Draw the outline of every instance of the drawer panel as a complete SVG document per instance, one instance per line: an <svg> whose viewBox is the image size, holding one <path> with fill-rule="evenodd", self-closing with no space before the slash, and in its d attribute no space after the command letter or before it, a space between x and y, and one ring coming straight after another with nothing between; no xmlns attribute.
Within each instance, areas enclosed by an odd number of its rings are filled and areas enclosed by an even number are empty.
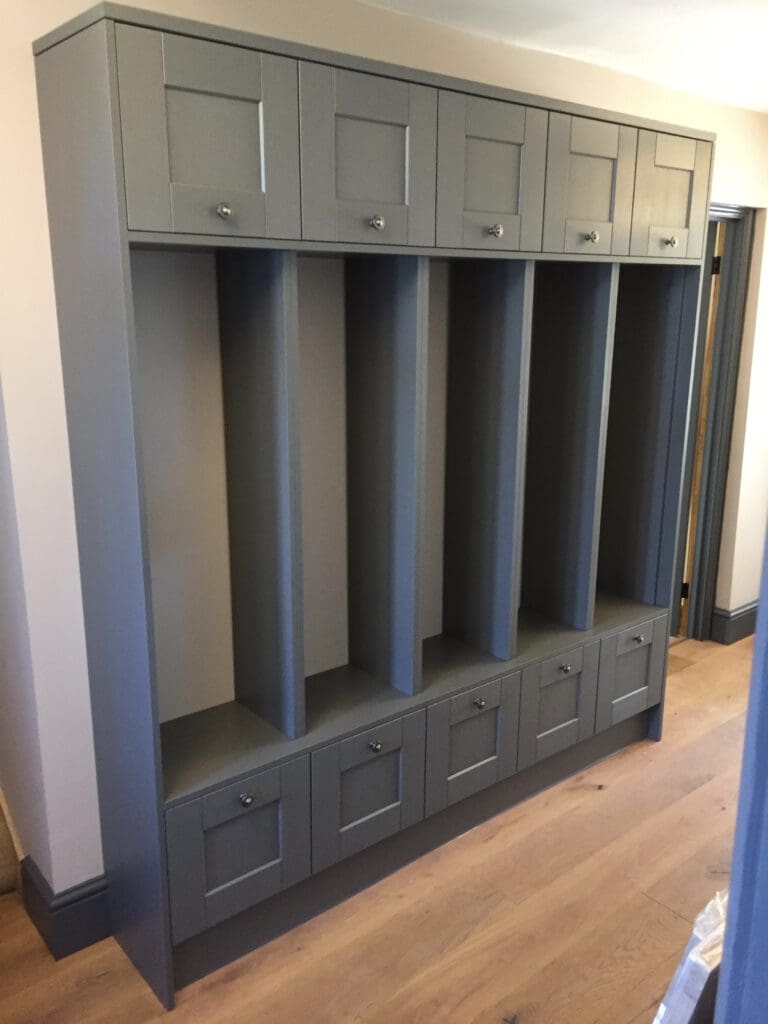
<svg viewBox="0 0 768 1024"><path fill-rule="evenodd" d="M667 615L662 616L625 629L601 641L598 694L596 717L596 731L602 731L660 702L663 688L668 640Z"/></svg>
<svg viewBox="0 0 768 1024"><path fill-rule="evenodd" d="M624 654L639 647L648 645L652 642L654 629L654 622L651 620L623 630L618 634L617 651L619 655Z"/></svg>
<svg viewBox="0 0 768 1024"><path fill-rule="evenodd" d="M500 705L502 680L494 680L483 685L451 698L450 703L450 720L452 725L460 722L485 710L490 710Z"/></svg>
<svg viewBox="0 0 768 1024"><path fill-rule="evenodd" d="M581 672L583 663L583 647L571 649L563 654L557 655L541 663L541 686L545 687L557 681Z"/></svg>
<svg viewBox="0 0 768 1024"><path fill-rule="evenodd" d="M385 724L355 735L340 742L340 771L345 771L357 765L380 758L390 752L401 749L403 742L403 728L402 719L397 719Z"/></svg>
<svg viewBox="0 0 768 1024"><path fill-rule="evenodd" d="M275 768L254 775L246 779L216 791L202 798L202 825L204 829L211 829L221 823L249 813L253 810L279 799L281 790L280 768Z"/></svg>

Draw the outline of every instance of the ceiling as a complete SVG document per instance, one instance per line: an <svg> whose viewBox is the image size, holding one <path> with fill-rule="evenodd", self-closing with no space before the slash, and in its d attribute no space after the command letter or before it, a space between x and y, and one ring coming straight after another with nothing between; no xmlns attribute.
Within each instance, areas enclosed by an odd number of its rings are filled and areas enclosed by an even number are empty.
<svg viewBox="0 0 768 1024"><path fill-rule="evenodd" d="M739 107L768 111L768 0L561 0L362 0L371 5L446 24L473 33L531 49L549 52L596 64Z"/></svg>

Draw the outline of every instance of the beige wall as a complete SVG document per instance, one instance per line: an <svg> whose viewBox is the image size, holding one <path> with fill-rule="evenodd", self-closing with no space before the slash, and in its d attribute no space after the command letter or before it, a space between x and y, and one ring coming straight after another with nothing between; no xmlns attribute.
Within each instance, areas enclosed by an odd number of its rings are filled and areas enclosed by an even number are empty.
<svg viewBox="0 0 768 1024"><path fill-rule="evenodd" d="M101 867L91 729L71 487L30 42L87 6L88 0L39 0L35 4L4 0L2 7L0 121L0 165L7 202L3 211L4 239L0 261L3 330L0 336L0 362L8 438L9 468L18 523L19 580L9 589L3 614L18 632L27 624L31 676L11 671L2 683L11 699L4 695L3 706L13 709L32 698L36 712L42 785L45 789L48 837L36 836L50 848L49 881L57 891L100 872ZM698 100L613 72L549 55L520 50L345 0L259 0L169 0L142 6L458 76L716 131L719 135L714 172L715 200L768 207L768 117ZM753 398L755 373L764 372L768 339L768 302L753 289L754 308L750 371L741 383L745 430L733 533L733 578L727 594L749 599L757 594L750 574L768 499L765 479L754 466L763 457L767 403ZM23 814L23 802L36 796L31 780L1 780L16 820Z"/></svg>

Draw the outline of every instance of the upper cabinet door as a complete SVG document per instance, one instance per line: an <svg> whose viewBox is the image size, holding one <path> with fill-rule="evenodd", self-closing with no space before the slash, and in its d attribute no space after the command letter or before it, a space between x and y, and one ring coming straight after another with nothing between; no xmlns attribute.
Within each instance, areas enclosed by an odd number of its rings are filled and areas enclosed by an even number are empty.
<svg viewBox="0 0 768 1024"><path fill-rule="evenodd" d="M299 63L303 238L360 243L435 245L435 191L437 90L387 78L305 62Z"/></svg>
<svg viewBox="0 0 768 1024"><path fill-rule="evenodd" d="M641 130L639 134L631 246L631 255L697 259L701 257L708 214L707 203L712 146L709 142L656 132Z"/></svg>
<svg viewBox="0 0 768 1024"><path fill-rule="evenodd" d="M541 242L547 127L547 111L441 90L439 102L437 241L438 246L501 250L541 251Z"/></svg>
<svg viewBox="0 0 768 1024"><path fill-rule="evenodd" d="M244 48L119 24L116 29L119 88L128 218L130 229L261 237L300 238L297 62Z"/></svg>
<svg viewBox="0 0 768 1024"><path fill-rule="evenodd" d="M547 167L543 250L550 252L626 255L629 251L633 187L637 141L637 128L552 112L550 117Z"/></svg>

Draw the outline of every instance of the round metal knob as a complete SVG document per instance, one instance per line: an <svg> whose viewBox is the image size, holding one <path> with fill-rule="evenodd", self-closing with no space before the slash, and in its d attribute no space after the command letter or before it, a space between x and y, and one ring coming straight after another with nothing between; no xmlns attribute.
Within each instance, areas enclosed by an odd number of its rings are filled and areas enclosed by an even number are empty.
<svg viewBox="0 0 768 1024"><path fill-rule="evenodd" d="M382 231L386 226L386 221L384 215L377 214L370 218L369 224L372 228L378 231Z"/></svg>
<svg viewBox="0 0 768 1024"><path fill-rule="evenodd" d="M485 699L480 697L476 697L473 702L476 708L481 709L485 708L487 703Z"/></svg>
<svg viewBox="0 0 768 1024"><path fill-rule="evenodd" d="M668 238L664 239L664 244L672 248L676 248L679 243L679 238L675 235L673 235Z"/></svg>
<svg viewBox="0 0 768 1024"><path fill-rule="evenodd" d="M382 743L377 740L373 740L369 742L369 746L372 751L376 753L381 752L382 748Z"/></svg>
<svg viewBox="0 0 768 1024"><path fill-rule="evenodd" d="M248 807L252 805L254 799L252 794L246 792L240 793L239 800L243 807Z"/></svg>
<svg viewBox="0 0 768 1024"><path fill-rule="evenodd" d="M584 240L588 242L595 243L599 242L600 236L598 231L592 229L592 231L584 235Z"/></svg>
<svg viewBox="0 0 768 1024"><path fill-rule="evenodd" d="M490 235L498 239L502 238L504 234L504 226L500 222L489 227L488 232Z"/></svg>
<svg viewBox="0 0 768 1024"><path fill-rule="evenodd" d="M230 218L232 214L232 209L230 205L226 202L220 202L216 208L216 214L221 218L225 220Z"/></svg>
<svg viewBox="0 0 768 1024"><path fill-rule="evenodd" d="M572 667L569 663L564 663L559 666L560 670L563 674L567 674L572 671Z"/></svg>
<svg viewBox="0 0 768 1024"><path fill-rule="evenodd" d="M636 644L641 645L645 642L645 638L643 634L639 634L633 637L633 638Z"/></svg>

